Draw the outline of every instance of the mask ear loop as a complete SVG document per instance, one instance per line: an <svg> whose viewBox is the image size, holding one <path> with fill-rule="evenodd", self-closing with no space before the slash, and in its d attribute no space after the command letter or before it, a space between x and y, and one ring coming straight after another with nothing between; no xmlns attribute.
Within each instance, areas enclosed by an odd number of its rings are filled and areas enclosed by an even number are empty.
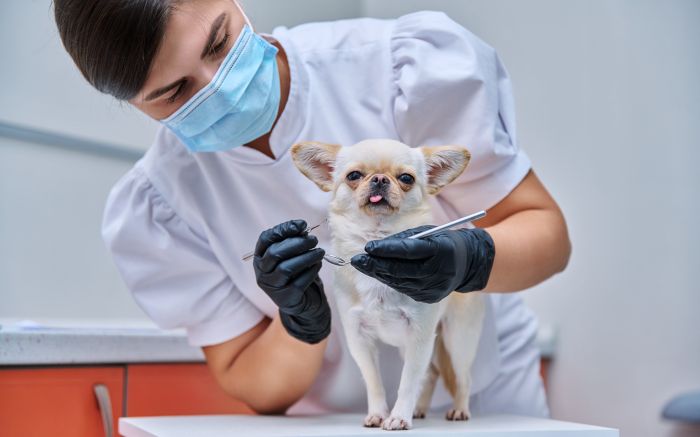
<svg viewBox="0 0 700 437"><path fill-rule="evenodd" d="M233 1L240 12L243 16L247 25L252 29L250 30L254 32L254 30L251 22L247 16L237 0L233 0Z"/></svg>
<svg viewBox="0 0 700 437"><path fill-rule="evenodd" d="M255 33L255 31L253 27L251 22L237 0L232 0L235 4L236 6L243 16L247 25L248 25L253 33ZM268 35L263 35L261 36L269 42L271 41L275 41L275 39Z"/></svg>

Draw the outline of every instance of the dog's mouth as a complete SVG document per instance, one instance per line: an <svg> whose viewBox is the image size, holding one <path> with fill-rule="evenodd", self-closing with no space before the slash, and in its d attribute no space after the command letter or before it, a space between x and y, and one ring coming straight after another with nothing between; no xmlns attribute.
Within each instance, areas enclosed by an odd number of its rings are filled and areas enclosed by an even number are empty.
<svg viewBox="0 0 700 437"><path fill-rule="evenodd" d="M381 194L375 194L370 196L369 196L368 200L370 204L378 204L382 202L387 202L386 198Z"/></svg>
<svg viewBox="0 0 700 437"><path fill-rule="evenodd" d="M385 195L380 193L371 193L367 198L366 202L364 206L366 208L374 213L382 212L383 213L387 213L392 212L395 208L389 201Z"/></svg>

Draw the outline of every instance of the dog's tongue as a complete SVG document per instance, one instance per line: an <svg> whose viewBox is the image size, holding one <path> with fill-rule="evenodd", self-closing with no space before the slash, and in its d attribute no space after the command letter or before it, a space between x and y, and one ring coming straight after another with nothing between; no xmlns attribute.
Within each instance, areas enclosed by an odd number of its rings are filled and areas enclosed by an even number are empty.
<svg viewBox="0 0 700 437"><path fill-rule="evenodd" d="M382 200L382 195L374 195L369 198L369 199L371 203L376 203Z"/></svg>

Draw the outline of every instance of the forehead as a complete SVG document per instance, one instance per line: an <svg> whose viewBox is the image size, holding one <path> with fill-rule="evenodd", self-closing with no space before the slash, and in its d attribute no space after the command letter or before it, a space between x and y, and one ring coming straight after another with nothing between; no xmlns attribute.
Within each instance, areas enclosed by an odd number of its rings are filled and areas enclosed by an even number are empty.
<svg viewBox="0 0 700 437"><path fill-rule="evenodd" d="M149 75L141 91L141 97L149 91L172 82L193 73L197 68L200 61L200 55L207 41L213 22L222 13L227 13L235 22L244 20L232 0L193 0L176 3L168 19L162 41L154 58Z"/></svg>
<svg viewBox="0 0 700 437"><path fill-rule="evenodd" d="M361 164L364 168L377 170L382 169L391 169L403 167L411 167L417 171L421 171L424 165L424 160L421 152L417 149L412 148L400 142L391 140L367 140L348 147L342 148L337 157L336 164L336 168L343 169L349 166Z"/></svg>

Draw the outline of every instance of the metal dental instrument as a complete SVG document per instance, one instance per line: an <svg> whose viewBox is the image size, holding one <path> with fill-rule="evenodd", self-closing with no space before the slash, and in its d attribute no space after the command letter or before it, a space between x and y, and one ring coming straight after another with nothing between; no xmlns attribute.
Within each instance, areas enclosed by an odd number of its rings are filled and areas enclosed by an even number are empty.
<svg viewBox="0 0 700 437"><path fill-rule="evenodd" d="M463 217L439 226L435 227L414 235L407 238L414 239L421 238L438 233L444 230L449 229L455 226L482 218L486 216L486 212L482 210L476 213L469 215Z"/></svg>
<svg viewBox="0 0 700 437"><path fill-rule="evenodd" d="M462 224L477 220L486 216L486 212L482 210L476 213L468 215L447 223L427 230L409 237L410 239L423 238L440 232ZM332 254L326 253L323 258L330 263L337 266L344 266L350 264L350 261ZM249 252L242 258L244 261L253 257L254 252ZM325 222L325 221L306 229L306 233L315 229Z"/></svg>
<svg viewBox="0 0 700 437"><path fill-rule="evenodd" d="M305 230L306 234L314 230L320 226L328 220L326 219L320 223L311 227L307 227ZM246 261L250 259L254 256L254 251L251 251L247 253L242 257L242 261ZM337 258L339 257L334 257Z"/></svg>

